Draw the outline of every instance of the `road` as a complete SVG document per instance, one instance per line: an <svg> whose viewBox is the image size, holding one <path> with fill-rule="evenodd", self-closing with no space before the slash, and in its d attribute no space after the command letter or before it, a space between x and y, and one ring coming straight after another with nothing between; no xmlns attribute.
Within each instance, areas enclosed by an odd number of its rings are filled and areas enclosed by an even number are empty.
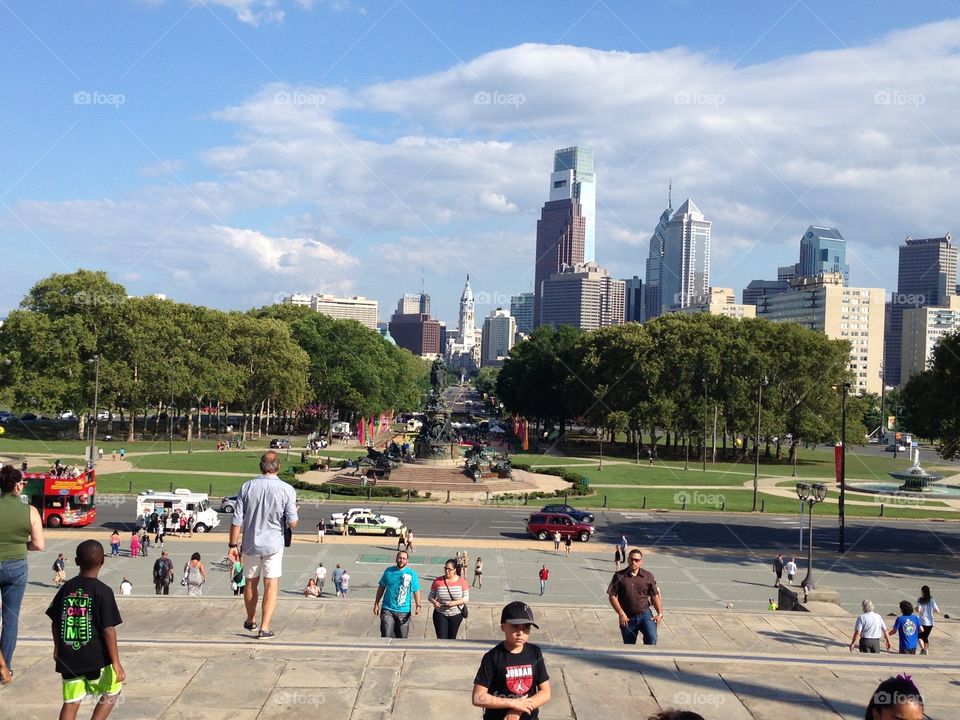
<svg viewBox="0 0 960 720"><path fill-rule="evenodd" d="M599 510L595 522L597 534L591 543L613 545L624 533L632 544L671 549L695 549L706 552L714 550L770 551L780 549L787 553L799 545L799 516L765 514L619 511ZM355 506L369 506L377 512L398 516L421 537L434 537L507 540L526 537L525 520L536 506L474 507L373 502L368 505L358 500ZM846 524L847 551L880 552L960 556L960 523L879 519L850 519ZM135 501L127 496L113 495L98 498L98 526L128 530L135 521ZM312 533L319 519L344 510L346 502L301 502L301 519L298 533ZM839 530L836 516L814 515L815 549L824 552L837 551ZM221 513L221 523L215 532L226 532L231 516Z"/></svg>

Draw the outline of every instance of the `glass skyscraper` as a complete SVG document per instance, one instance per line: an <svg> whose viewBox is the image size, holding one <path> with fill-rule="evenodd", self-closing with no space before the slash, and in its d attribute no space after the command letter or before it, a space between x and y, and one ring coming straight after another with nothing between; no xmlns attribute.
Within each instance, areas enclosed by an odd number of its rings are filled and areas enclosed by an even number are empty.
<svg viewBox="0 0 960 720"><path fill-rule="evenodd" d="M845 263L846 248L845 241L838 229L810 225L800 241L799 277L813 278L824 273L841 273L843 277L843 286L849 286L849 266Z"/></svg>
<svg viewBox="0 0 960 720"><path fill-rule="evenodd" d="M584 241L584 262L595 261L596 238L595 233L596 207L596 175L594 169L593 148L584 146L575 146L557 150L555 153L549 200L575 199L579 201L580 211L585 220Z"/></svg>
<svg viewBox="0 0 960 720"><path fill-rule="evenodd" d="M660 292L661 311L652 316L649 307L646 314L652 317L666 310L683 308L689 306L693 297L707 294L710 286L710 266L711 224L691 199L687 199L665 225L663 237L663 254L660 263Z"/></svg>

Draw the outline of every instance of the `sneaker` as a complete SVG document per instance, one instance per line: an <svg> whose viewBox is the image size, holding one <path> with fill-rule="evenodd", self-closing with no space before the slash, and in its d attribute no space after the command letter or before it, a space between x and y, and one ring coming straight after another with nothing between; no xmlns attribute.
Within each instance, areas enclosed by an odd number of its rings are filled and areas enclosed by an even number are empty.
<svg viewBox="0 0 960 720"><path fill-rule="evenodd" d="M258 639L269 639L275 637L275 633L273 631L265 630L261 630L258 635Z"/></svg>
<svg viewBox="0 0 960 720"><path fill-rule="evenodd" d="M245 621L243 625L244 629L251 631L256 630L258 626L256 622L249 621Z"/></svg>
<svg viewBox="0 0 960 720"><path fill-rule="evenodd" d="M922 655L927 655L927 650L925 649L921 649L919 654Z"/></svg>

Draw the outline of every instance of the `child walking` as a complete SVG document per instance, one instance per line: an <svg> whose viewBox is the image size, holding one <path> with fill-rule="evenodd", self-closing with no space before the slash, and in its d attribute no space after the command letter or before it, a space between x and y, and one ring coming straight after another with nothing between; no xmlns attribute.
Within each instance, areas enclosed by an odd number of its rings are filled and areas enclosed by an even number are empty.
<svg viewBox="0 0 960 720"><path fill-rule="evenodd" d="M92 720L106 720L116 704L126 675L120 661L115 627L122 622L113 591L97 577L104 562L104 549L100 542L86 539L77 546L75 561L80 570L79 575L65 582L58 591L46 612L52 623L56 669L63 678L63 704L59 716L60 720L76 720L81 702L87 696L97 697L92 716Z"/></svg>
<svg viewBox="0 0 960 720"><path fill-rule="evenodd" d="M472 702L474 706L484 708L483 720L518 720L523 716L525 720L538 720L538 709L551 699L549 677L541 650L538 646L529 642L531 628L540 628L534 621L532 609L523 602L515 601L505 606L501 613L501 628L505 639L484 655L474 680Z"/></svg>

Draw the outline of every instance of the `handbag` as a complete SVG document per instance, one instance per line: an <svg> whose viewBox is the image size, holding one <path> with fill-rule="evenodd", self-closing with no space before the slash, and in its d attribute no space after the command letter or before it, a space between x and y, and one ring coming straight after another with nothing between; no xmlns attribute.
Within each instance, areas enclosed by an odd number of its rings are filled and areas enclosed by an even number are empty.
<svg viewBox="0 0 960 720"><path fill-rule="evenodd" d="M284 531L284 547L291 547L292 543L293 529L289 526L285 526Z"/></svg>
<svg viewBox="0 0 960 720"><path fill-rule="evenodd" d="M461 614L464 619L468 618L468 614L469 612L468 607L464 604L460 604L462 605L457 606ZM449 586L444 577L443 581L448 591L448 594L452 595L450 592Z"/></svg>

